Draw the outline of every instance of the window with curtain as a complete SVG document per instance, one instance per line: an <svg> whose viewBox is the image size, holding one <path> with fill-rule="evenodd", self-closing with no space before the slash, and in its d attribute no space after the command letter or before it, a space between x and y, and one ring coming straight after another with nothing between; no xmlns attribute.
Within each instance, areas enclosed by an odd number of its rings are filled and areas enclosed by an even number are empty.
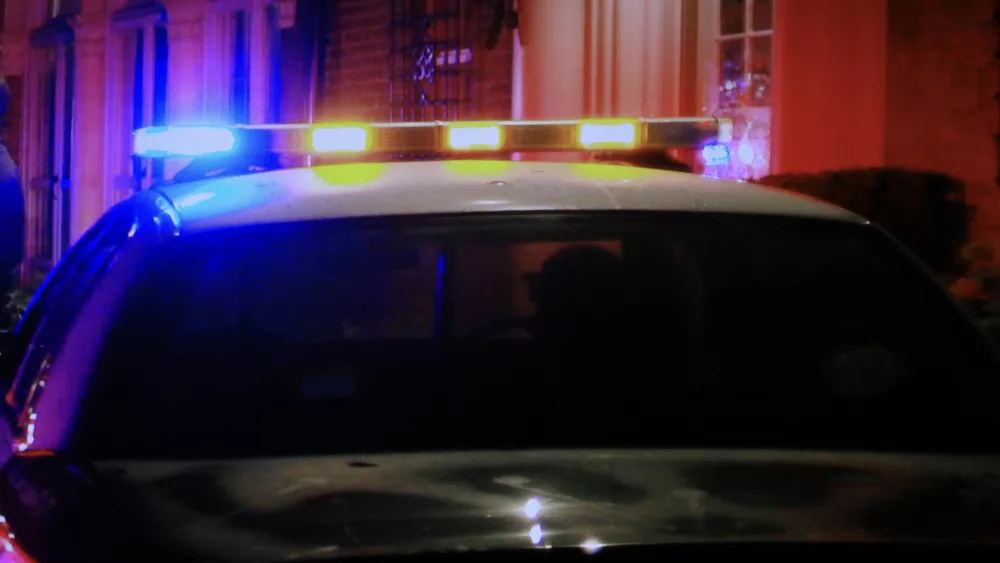
<svg viewBox="0 0 1000 563"><path fill-rule="evenodd" d="M728 109L746 106L770 106L770 90L773 24L773 0L721 0L719 24L718 52L719 60L720 107Z"/></svg>
<svg viewBox="0 0 1000 563"><path fill-rule="evenodd" d="M715 73L709 97L709 113L732 119L735 125L734 140L723 151L717 150L705 156L706 174L723 177L743 179L761 178L770 172L770 134L772 94L771 90L774 23L773 11L776 0L715 0L714 20L715 52Z"/></svg>

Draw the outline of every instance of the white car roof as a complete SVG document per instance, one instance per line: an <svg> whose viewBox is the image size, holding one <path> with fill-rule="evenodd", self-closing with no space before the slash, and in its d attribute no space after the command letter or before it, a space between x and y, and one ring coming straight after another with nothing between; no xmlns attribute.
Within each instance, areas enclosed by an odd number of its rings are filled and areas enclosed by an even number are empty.
<svg viewBox="0 0 1000 563"><path fill-rule="evenodd" d="M183 231L187 232L254 224L381 216L540 211L672 211L732 213L801 217L864 223L863 219L847 211L804 196L747 183L707 178L691 174L653 170L609 164L477 160L336 164L205 180L166 187L161 190L178 207Z"/></svg>

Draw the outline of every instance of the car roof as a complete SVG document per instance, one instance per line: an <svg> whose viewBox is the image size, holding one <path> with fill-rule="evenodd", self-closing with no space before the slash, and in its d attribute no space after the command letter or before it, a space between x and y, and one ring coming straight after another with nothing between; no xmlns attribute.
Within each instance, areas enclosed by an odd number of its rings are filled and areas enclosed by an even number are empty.
<svg viewBox="0 0 1000 563"><path fill-rule="evenodd" d="M553 211L557 212L602 211L674 211L752 214L799 217L864 223L864 219L840 208L797 194L742 182L708 178L686 173L661 171L612 164L479 160L334 164L204 180L159 188L175 205L180 216L182 233L255 224L382 216Z"/></svg>

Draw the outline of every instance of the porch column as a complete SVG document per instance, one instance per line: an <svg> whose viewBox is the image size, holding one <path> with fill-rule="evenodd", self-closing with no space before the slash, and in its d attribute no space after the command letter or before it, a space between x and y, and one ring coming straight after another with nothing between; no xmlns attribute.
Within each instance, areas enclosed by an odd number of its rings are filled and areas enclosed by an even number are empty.
<svg viewBox="0 0 1000 563"><path fill-rule="evenodd" d="M586 116L635 116L658 117L676 116L680 110L680 97L682 58L682 0L519 0L518 9L520 18L519 41L515 43L515 117L521 119L568 119Z"/></svg>
<svg viewBox="0 0 1000 563"><path fill-rule="evenodd" d="M514 82L519 91L514 96L520 106L512 109L516 119L568 119L580 117L584 110L586 17L588 0L521 0L517 3L521 23L517 32L520 44L515 40L515 57L520 59L515 65L515 72L520 71Z"/></svg>
<svg viewBox="0 0 1000 563"><path fill-rule="evenodd" d="M589 101L588 114L600 116L625 116L666 117L677 116L680 112L681 67L682 55L682 0L588 0L590 5L587 38L589 61L588 83Z"/></svg>
<svg viewBox="0 0 1000 563"><path fill-rule="evenodd" d="M205 34L208 3L204 0L164 0L167 16L167 34L169 49L167 76L167 122L173 124L185 124L198 123L204 119L204 92L209 71L204 62L210 54L206 52Z"/></svg>
<svg viewBox="0 0 1000 563"><path fill-rule="evenodd" d="M75 48L76 62L74 92L73 149L70 195L70 235L73 242L98 219L104 211L105 162L104 151L106 132L105 122L106 86L106 39L110 31L108 11L85 11L79 16L75 30Z"/></svg>
<svg viewBox="0 0 1000 563"><path fill-rule="evenodd" d="M206 88L211 86L212 65L206 63L218 55L210 51L211 42L206 40L206 29L209 6L207 0L164 0L167 17L167 41L169 48L167 64L167 100L166 107L167 123L174 125L204 123L208 117L209 104L206 95ZM167 159L165 163L165 175L168 179L189 163L187 159Z"/></svg>

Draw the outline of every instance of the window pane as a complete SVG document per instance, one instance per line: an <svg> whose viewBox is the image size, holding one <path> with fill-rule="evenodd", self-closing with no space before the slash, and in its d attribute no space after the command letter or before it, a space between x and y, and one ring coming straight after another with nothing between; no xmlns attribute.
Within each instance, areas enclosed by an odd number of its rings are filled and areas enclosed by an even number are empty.
<svg viewBox="0 0 1000 563"><path fill-rule="evenodd" d="M746 28L746 0L722 0L720 12L721 18L721 35L741 34L745 32Z"/></svg>
<svg viewBox="0 0 1000 563"><path fill-rule="evenodd" d="M548 217L486 221L480 218L388 225L369 222L244 228L180 237L148 256L123 304L80 421L81 450L98 459L173 459L323 455L348 452L551 447L672 446L698 440L820 446L827 440L849 447L876 439L913 439L927 446L950 435L941 426L962 417L993 416L996 409L968 410L962 398L994 373L963 330L962 318L933 283L924 279L876 232L862 226L729 217L610 218L578 215L578 221L553 221ZM690 415L704 416L706 432L689 436L686 425ZM925 422L939 431L928 433L912 428ZM451 329L435 335L435 319Z"/></svg>
<svg viewBox="0 0 1000 563"><path fill-rule="evenodd" d="M752 26L755 31L769 30L773 28L773 0L754 0L753 7L753 15Z"/></svg>
<svg viewBox="0 0 1000 563"><path fill-rule="evenodd" d="M770 36L751 39L751 46L752 67L751 71L749 96L751 104L758 106L770 104L770 89L772 41Z"/></svg>
<svg viewBox="0 0 1000 563"><path fill-rule="evenodd" d="M741 38L720 42L720 60L719 64L720 72L720 108L731 108L739 106L740 98L743 89L744 73L744 56L745 40Z"/></svg>

